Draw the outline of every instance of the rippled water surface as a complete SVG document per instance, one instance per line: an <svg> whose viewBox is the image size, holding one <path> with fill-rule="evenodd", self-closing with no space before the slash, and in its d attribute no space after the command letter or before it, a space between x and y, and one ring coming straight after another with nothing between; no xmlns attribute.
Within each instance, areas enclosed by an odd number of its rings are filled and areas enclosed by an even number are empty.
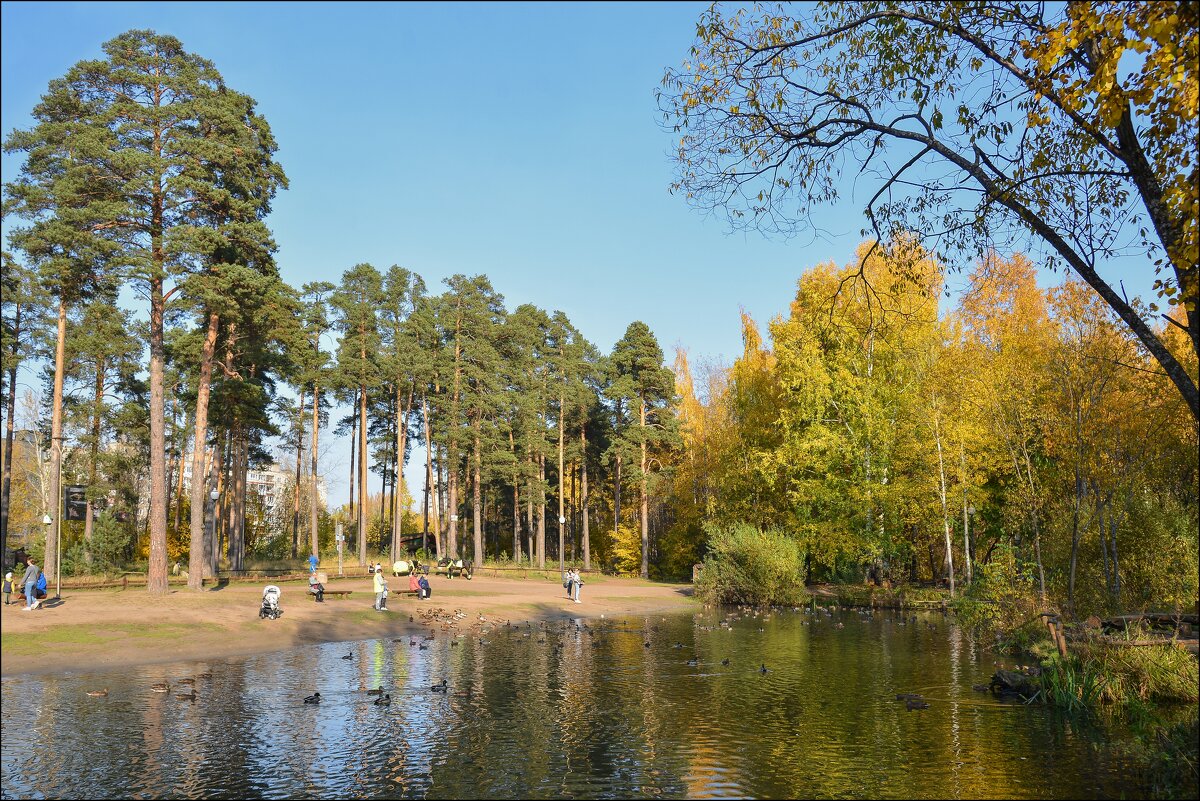
<svg viewBox="0 0 1200 801"><path fill-rule="evenodd" d="M709 797L1076 798L1138 795L1127 766L1114 762L1097 737L1048 710L998 702L970 686L989 681L995 657L939 615L903 618L896 613L835 612L832 616L800 610L738 617L720 625L727 612L585 621L570 619L455 636L438 628L424 650L405 638L329 644L234 660L149 666L102 673L19 676L4 679L0 784L4 797L421 797L440 798ZM900 692L922 692L931 708L910 712L893 697ZM375 706L365 690L381 686L394 698L391 707ZM196 677L196 700L181 700L179 678ZM318 690L324 702L306 706L301 699ZM154 693L152 683L172 681L169 694ZM107 697L88 697L86 691L106 687ZM447 695L429 689L445 678Z"/></svg>

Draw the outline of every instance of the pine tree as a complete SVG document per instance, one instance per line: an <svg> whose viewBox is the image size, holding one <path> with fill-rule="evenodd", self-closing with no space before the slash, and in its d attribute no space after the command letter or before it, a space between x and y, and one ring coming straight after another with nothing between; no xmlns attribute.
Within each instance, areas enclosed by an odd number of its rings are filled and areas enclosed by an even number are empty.
<svg viewBox="0 0 1200 801"><path fill-rule="evenodd" d="M384 278L380 319L386 356L382 368L388 379L396 412L393 429L394 433L395 485L398 490L403 490L403 471L410 442L409 431L415 403L420 397L423 357L420 337L422 321L413 319L425 292L424 281L417 275L394 264ZM393 517L390 552L392 561L400 558L403 512L399 507Z"/></svg>
<svg viewBox="0 0 1200 801"><path fill-rule="evenodd" d="M358 497L357 524L358 557L360 566L366 564L368 521L366 514L367 446L367 414L368 392L381 384L379 357L381 341L378 314L382 298L382 277L372 265L361 263L344 273L341 284L330 299L337 317L336 326L342 335L337 354L338 383L343 388L352 389L357 402L358 428Z"/></svg>
<svg viewBox="0 0 1200 801"><path fill-rule="evenodd" d="M657 449L673 444L677 438L677 422L671 411L674 404L674 376L671 370L663 366L663 353L650 329L642 322L636 321L627 328L624 336L614 346L610 359L613 377L608 396L619 406L628 411L629 419L616 432L617 445L623 453L636 452L638 466L632 477L640 485L641 559L641 578L648 578L650 546L649 535L649 502L652 472L656 463L662 465L655 453Z"/></svg>
<svg viewBox="0 0 1200 801"><path fill-rule="evenodd" d="M34 174L38 149L54 144L83 166L67 172L100 213L87 215L88 229L116 245L129 278L144 282L150 306L150 529L149 592L167 592L166 522L167 495L164 381L164 316L169 295L164 284L172 277L207 266L221 239L238 240L245 217L237 208L248 203L256 216L285 177L271 157L275 147L266 122L255 113L252 99L228 89L211 62L185 51L179 40L141 29L122 34L104 44L106 59L80 62L62 80L55 80L34 115L38 122L34 129L12 135L5 148L29 152L26 169Z"/></svg>
<svg viewBox="0 0 1200 801"><path fill-rule="evenodd" d="M495 291L486 277L455 275L445 280L448 288L443 306L443 325L450 380L449 413L446 424L451 519L449 548L451 557L457 557L457 522L460 458L466 447L470 446L470 463L467 467L472 479L473 537L473 558L477 565L482 563L483 553L481 508L482 456L484 450L494 448L494 427L489 424L498 409L502 371L496 343L505 315L502 296Z"/></svg>
<svg viewBox="0 0 1200 801"><path fill-rule="evenodd" d="M324 390L327 382L329 358L322 348L321 339L330 328L329 315L329 298L336 288L331 282L310 282L303 285L301 295L301 323L305 337L305 342L298 357L301 386L310 388L312 417L310 428L310 474L309 478L310 548L312 554L319 555L318 445L320 428L329 404Z"/></svg>

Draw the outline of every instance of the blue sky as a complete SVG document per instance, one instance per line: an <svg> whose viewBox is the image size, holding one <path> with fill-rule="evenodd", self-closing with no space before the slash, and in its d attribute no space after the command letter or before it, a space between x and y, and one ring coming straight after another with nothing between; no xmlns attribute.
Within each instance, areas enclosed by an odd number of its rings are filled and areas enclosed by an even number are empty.
<svg viewBox="0 0 1200 801"><path fill-rule="evenodd" d="M705 3L656 4L3 3L0 28L3 134L31 124L29 113L50 82L82 59L100 57L103 42L132 27L176 35L188 50L212 60L230 86L253 97L274 131L291 188L277 197L269 222L279 243L278 261L286 281L339 280L343 271L362 261L384 270L394 262L420 273L434 292L451 273L486 273L511 309L525 302L564 312L587 337L607 352L633 319L646 321L670 358L676 345L687 347L693 360L732 360L741 350L738 313L742 306L762 323L786 310L802 270L827 259L847 261L860 239L862 197L817 214L823 235L789 240L729 232L724 220L705 216L670 194L672 134L662 130L654 96L665 68L683 61ZM325 456L330 499L336 505L347 497L348 438ZM419 494L422 457L414 456L406 473ZM20 160L7 154L2 161L3 181L15 178Z"/></svg>

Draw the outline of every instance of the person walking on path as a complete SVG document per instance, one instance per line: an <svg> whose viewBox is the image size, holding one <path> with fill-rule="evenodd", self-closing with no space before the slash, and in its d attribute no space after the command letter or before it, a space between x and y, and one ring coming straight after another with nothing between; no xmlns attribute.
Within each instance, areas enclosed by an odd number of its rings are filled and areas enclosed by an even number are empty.
<svg viewBox="0 0 1200 801"><path fill-rule="evenodd" d="M22 611L29 611L40 607L40 602L36 597L36 583L41 572L33 558L28 558L27 567L22 579L25 590L26 605L22 609Z"/></svg>
<svg viewBox="0 0 1200 801"><path fill-rule="evenodd" d="M580 594L580 589L583 583L578 568L574 568L570 573L573 592L573 599L575 603L581 603Z"/></svg>
<svg viewBox="0 0 1200 801"><path fill-rule="evenodd" d="M382 572L381 565L377 565L373 575L373 584L376 597L374 607L376 611L386 611L386 594L387 584Z"/></svg>
<svg viewBox="0 0 1200 801"><path fill-rule="evenodd" d="M315 553L311 554L307 561L309 565L310 570L310 574L315 573L319 563L319 559Z"/></svg>

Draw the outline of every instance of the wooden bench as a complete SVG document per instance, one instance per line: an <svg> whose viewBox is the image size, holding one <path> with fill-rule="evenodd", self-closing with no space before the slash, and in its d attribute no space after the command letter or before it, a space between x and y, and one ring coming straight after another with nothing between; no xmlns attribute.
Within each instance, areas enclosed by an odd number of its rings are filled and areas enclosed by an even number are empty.
<svg viewBox="0 0 1200 801"><path fill-rule="evenodd" d="M342 600L352 594L353 590L324 590L323 596L335 596ZM316 596L313 592L308 592L307 595L315 601Z"/></svg>
<svg viewBox="0 0 1200 801"><path fill-rule="evenodd" d="M473 566L461 560L442 565L434 565L430 568L434 574L445 574L448 580L452 579L456 576L463 577L469 580L472 578Z"/></svg>

